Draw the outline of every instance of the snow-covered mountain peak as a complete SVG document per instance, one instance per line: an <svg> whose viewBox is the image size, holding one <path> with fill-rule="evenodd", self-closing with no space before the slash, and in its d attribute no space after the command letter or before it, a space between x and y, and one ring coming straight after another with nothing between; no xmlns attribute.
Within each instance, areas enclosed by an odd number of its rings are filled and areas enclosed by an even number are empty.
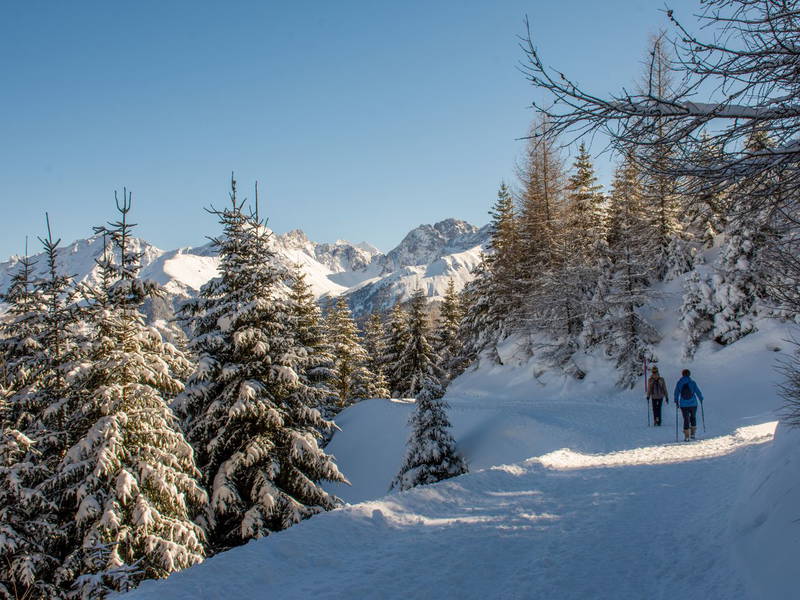
<svg viewBox="0 0 800 600"><path fill-rule="evenodd" d="M357 316L375 310L388 310L395 302L405 300L419 287L433 298L443 295L450 279L454 280L458 289L471 279L471 272L478 260L482 246L488 239L488 228L479 229L468 223L457 219L447 219L432 225L422 225L411 231L395 249L386 255L366 241L356 244L340 239L333 243L318 243L310 240L303 230L297 229L282 234L272 233L270 244L282 263L289 267L299 266L306 274L313 291L317 297L346 294ZM165 251L139 238L132 238L134 250L143 253L142 276L163 285L174 306L183 298L196 294L202 286L217 273L218 261L216 248L212 241L200 246ZM78 281L93 281L97 274L96 261L103 253L103 236L92 236L63 245L59 251L60 267L63 273L75 276ZM6 291L11 276L18 268L20 257L16 256L0 264L0 292ZM43 275L46 265L43 253L35 256L37 273Z"/></svg>
<svg viewBox="0 0 800 600"><path fill-rule="evenodd" d="M450 218L431 225L427 224L420 225L408 233L398 246L388 253L383 264L385 272L391 272L403 267L429 264L439 258L448 250L463 251L484 241L476 238L480 230L476 227L464 221Z"/></svg>

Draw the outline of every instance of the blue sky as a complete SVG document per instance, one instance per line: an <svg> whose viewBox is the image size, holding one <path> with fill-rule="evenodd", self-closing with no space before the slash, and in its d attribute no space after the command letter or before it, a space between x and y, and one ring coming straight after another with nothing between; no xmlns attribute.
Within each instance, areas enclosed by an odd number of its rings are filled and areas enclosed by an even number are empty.
<svg viewBox="0 0 800 600"><path fill-rule="evenodd" d="M517 68L524 57L517 43L528 14L536 43L547 61L599 93L616 89L638 77L649 35L667 24L660 2L625 0L500 1L178 2L40 2L0 2L0 220L0 259L22 250L25 235L41 235L47 210L56 232L65 242L89 235L92 227L113 217L113 190L132 189L138 234L165 249L202 243L219 229L204 207L226 203L230 173L235 170L241 193L250 197L255 179L271 227L279 233L301 227L314 241L365 240L387 251L414 226L456 216L482 226L501 180L512 181L536 94ZM698 2L678 0L667 3L688 21ZM608 179L609 164L600 158L601 178Z"/></svg>

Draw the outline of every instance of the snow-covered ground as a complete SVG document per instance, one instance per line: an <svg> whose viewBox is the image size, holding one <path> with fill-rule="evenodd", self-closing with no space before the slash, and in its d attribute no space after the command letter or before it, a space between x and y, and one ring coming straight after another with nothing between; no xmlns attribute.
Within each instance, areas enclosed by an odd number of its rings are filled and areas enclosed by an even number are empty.
<svg viewBox="0 0 800 600"><path fill-rule="evenodd" d="M705 432L700 425L700 442L675 444L675 404L666 405L663 427L648 427L642 390L619 392L612 368L600 357L582 357L587 376L582 382L555 374L532 361L516 362L513 342L501 350L507 364L467 372L453 383L447 393L456 440L471 466L469 475L391 495L387 489L401 462L412 402L369 400L348 409L336 419L342 429L328 447L353 486L329 486L350 505L218 556L163 581L149 581L126 597L165 600L208 598L329 598L756 599L791 598L792 565L800 549L800 433L779 427L772 443L780 401L775 388L774 360L790 351L786 325L765 321L758 332L725 349L705 344L690 367L705 396ZM671 335L672 325L665 316L659 366L671 387L681 368L678 335Z"/></svg>

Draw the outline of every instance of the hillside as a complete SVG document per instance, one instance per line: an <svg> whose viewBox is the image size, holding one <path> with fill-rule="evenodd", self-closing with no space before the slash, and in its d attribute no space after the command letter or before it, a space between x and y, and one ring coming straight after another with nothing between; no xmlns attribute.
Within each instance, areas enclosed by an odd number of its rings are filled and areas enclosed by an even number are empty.
<svg viewBox="0 0 800 600"><path fill-rule="evenodd" d="M519 356L514 339L502 347L504 366L485 364L460 376L448 389L449 412L459 448L469 461L472 472L455 479L388 496L388 484L400 465L412 402L369 400L349 408L336 419L342 429L328 447L353 486L331 486L349 505L218 556L163 581L148 581L125 598L187 599L192 598L545 598L549 599L790 598L790 560L800 549L797 520L800 433L780 428L772 444L780 402L776 390L775 360L789 352L786 324L762 320L757 332L728 347L703 343L690 367L705 395L705 428L698 443L675 443L675 404L668 404L663 428L647 428L643 392L616 390L614 370L602 355L582 356L586 378L579 382ZM683 364L679 363L681 337L676 327L674 305L677 282L667 287L674 300L661 313L660 369L672 387Z"/></svg>

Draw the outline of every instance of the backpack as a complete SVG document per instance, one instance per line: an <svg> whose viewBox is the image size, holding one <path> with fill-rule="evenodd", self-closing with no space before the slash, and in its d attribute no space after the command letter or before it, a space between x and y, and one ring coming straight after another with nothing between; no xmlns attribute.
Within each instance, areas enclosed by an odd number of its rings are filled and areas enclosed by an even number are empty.
<svg viewBox="0 0 800 600"><path fill-rule="evenodd" d="M689 400L694 397L694 393L688 380L683 386L680 391L681 399L685 400Z"/></svg>

